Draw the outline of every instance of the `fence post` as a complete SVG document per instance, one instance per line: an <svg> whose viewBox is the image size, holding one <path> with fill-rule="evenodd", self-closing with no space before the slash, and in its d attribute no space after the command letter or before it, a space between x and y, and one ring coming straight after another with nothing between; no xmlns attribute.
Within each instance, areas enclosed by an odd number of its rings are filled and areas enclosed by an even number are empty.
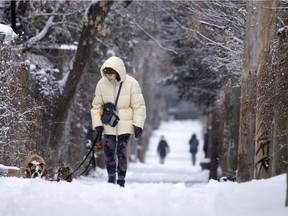
<svg viewBox="0 0 288 216"><path fill-rule="evenodd" d="M2 45L5 39L5 35L6 37L5 33L1 32L0 33L0 45Z"/></svg>

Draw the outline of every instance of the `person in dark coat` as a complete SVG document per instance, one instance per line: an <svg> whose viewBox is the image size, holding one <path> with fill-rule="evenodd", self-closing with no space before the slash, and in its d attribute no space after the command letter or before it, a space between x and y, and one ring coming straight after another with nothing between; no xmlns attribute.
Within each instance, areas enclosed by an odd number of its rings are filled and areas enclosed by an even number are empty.
<svg viewBox="0 0 288 216"><path fill-rule="evenodd" d="M205 154L205 158L208 158L208 128L204 135L204 143L203 150Z"/></svg>
<svg viewBox="0 0 288 216"><path fill-rule="evenodd" d="M196 139L196 134L193 134L190 140L189 141L190 148L190 152L192 156L192 164L195 165L196 163L196 154L198 150L198 146L199 142L197 138Z"/></svg>
<svg viewBox="0 0 288 216"><path fill-rule="evenodd" d="M157 149L158 154L160 158L160 163L163 164L164 164L165 160L166 157L169 152L170 151L169 146L167 142L164 137L165 136L161 136L161 140L159 142Z"/></svg>

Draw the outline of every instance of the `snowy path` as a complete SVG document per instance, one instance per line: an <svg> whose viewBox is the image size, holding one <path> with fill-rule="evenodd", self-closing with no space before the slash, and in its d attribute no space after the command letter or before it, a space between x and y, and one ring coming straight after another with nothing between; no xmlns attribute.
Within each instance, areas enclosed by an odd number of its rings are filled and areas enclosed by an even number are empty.
<svg viewBox="0 0 288 216"><path fill-rule="evenodd" d="M85 178L75 179L72 183L44 181L40 179L25 179L0 177L0 216L75 216L86 215L109 216L188 216L192 215L199 216L203 215L208 216L269 216L273 215L282 216L288 216L288 208L284 208L286 181L286 176L282 175L268 180L262 180L239 184L233 182L221 183L214 181L207 183L194 183L207 180L208 172L202 172L198 166L192 167L187 143L193 131L200 139L200 149L202 149L201 125L196 121L187 121L181 122L174 121L165 123L156 131L151 139L151 143L145 164L129 164L129 171L127 175L127 184L125 188L106 183L106 171L97 171L97 178ZM164 166L160 165L156 153L156 147L161 135L165 136L171 147L171 151ZM197 161L204 157L200 150Z"/></svg>
<svg viewBox="0 0 288 216"><path fill-rule="evenodd" d="M199 165L200 161L204 159L203 146L202 124L198 121L193 121L189 120L187 121L177 121L163 122L158 130L154 131L149 143L149 148L146 157L145 164L130 164L127 176L128 181L141 182L172 182L170 183L184 182L188 183L207 182L208 178L208 172L201 172L201 169ZM164 164L159 164L159 158L156 151L160 138L163 134L170 148L170 152L167 156ZM192 166L191 159L191 155L189 152L189 146L188 142L194 132L199 140L199 150L197 154L197 159L196 166Z"/></svg>

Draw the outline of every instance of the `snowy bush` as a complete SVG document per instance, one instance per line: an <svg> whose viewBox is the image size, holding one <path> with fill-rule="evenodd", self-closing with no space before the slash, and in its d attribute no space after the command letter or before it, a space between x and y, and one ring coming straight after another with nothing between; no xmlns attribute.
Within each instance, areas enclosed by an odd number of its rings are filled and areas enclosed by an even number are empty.
<svg viewBox="0 0 288 216"><path fill-rule="evenodd" d="M37 66L33 64L31 64L30 67L30 71L31 77L35 83L37 88L39 91L39 93L45 97L52 98L59 92L59 89L58 82L55 77L55 74L59 73L59 70L55 68L50 68L48 67L44 68L40 68Z"/></svg>

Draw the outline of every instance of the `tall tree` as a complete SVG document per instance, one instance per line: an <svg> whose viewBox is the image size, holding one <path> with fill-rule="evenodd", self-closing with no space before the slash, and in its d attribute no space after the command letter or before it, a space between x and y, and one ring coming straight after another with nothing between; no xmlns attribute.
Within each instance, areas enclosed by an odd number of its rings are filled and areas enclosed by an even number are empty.
<svg viewBox="0 0 288 216"><path fill-rule="evenodd" d="M256 82L257 67L258 63L258 58L254 58L254 56L259 56L259 52L262 52L258 48L261 42L258 38L259 38L259 26L257 25L258 19L259 10L255 10L255 4L261 3L259 2L250 1L247 3L246 26L245 33L243 73L241 77L241 88L240 111L239 141L238 152L238 172L237 181L246 181L250 180L254 178L254 158L255 144L254 140L255 134L255 115L256 95L254 89Z"/></svg>
<svg viewBox="0 0 288 216"><path fill-rule="evenodd" d="M278 37L279 41L275 56L277 60L276 61L277 63L275 69L275 104L273 120L274 120L273 137L271 149L272 167L272 176L288 172L288 97L287 99L288 91L288 60L287 62L288 54L288 26L284 26L284 27L278 30Z"/></svg>
<svg viewBox="0 0 288 216"><path fill-rule="evenodd" d="M254 26L254 33L257 38L257 48L257 53L252 57L256 59L257 66L256 77L257 82L256 83L256 118L255 149L255 178L260 179L269 177L269 151L271 143L273 107L274 101L274 74L271 67L272 63L272 54L271 43L273 39L274 17L274 10L271 9L275 7L274 1L260 1L253 3L255 18L257 25L256 30Z"/></svg>
<svg viewBox="0 0 288 216"><path fill-rule="evenodd" d="M85 68L90 59L91 55L94 50L96 41L96 36L103 28L103 24L104 20L108 13L114 1L97 1L99 2L92 3L89 8L87 14L87 19L84 23L79 42L76 54L73 65L73 67L70 72L59 104L55 113L55 121L56 125L52 129L50 138L49 142L51 147L54 147L58 151L60 146L64 139L65 134L65 130L67 119L75 94L78 84L81 79L81 76L85 73Z"/></svg>
<svg viewBox="0 0 288 216"><path fill-rule="evenodd" d="M223 140L221 148L221 152L219 154L219 159L222 166L222 174L231 178L236 176L237 168L237 152L238 144L239 122L239 115L240 89L238 84L239 80L239 75L234 74L227 84L224 89L225 94L224 103L224 125L222 133L223 133Z"/></svg>
<svg viewBox="0 0 288 216"><path fill-rule="evenodd" d="M215 103L212 115L212 120L211 135L213 141L211 142L210 151L210 168L209 179L213 179L217 180L219 176L218 170L219 162L219 151L221 147L221 143L223 142L224 121L224 117L225 113L223 112L224 108L224 101L223 103L224 98L223 95L218 95L216 100Z"/></svg>

